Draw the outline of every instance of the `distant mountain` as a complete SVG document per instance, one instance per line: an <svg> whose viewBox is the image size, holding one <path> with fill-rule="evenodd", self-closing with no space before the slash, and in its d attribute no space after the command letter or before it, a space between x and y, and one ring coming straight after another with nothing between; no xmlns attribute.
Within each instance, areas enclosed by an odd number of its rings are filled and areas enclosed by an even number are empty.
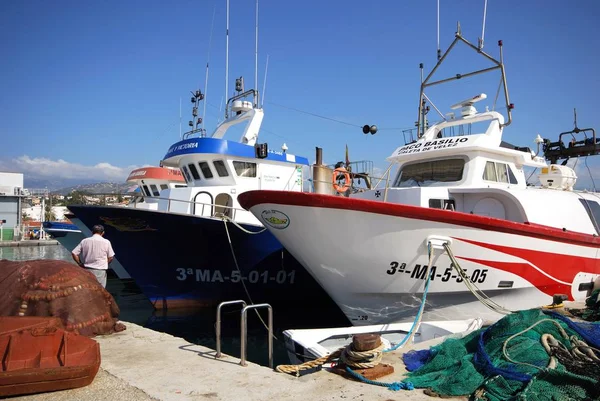
<svg viewBox="0 0 600 401"><path fill-rule="evenodd" d="M24 187L28 189L47 189L50 191L56 191L65 188L80 185L87 185L91 183L97 183L101 180L85 179L75 179L53 178L48 179L44 178L37 178L26 175L24 177Z"/></svg>
<svg viewBox="0 0 600 401"><path fill-rule="evenodd" d="M96 182L94 183L80 184L62 188L52 191L53 194L67 195L73 191L77 191L84 192L90 194L97 194L124 193L133 185L126 183L104 182Z"/></svg>

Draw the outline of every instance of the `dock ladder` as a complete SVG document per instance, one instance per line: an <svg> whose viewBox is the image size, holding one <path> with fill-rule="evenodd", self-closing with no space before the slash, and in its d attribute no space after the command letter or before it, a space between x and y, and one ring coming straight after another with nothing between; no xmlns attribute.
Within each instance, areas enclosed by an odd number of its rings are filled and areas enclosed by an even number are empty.
<svg viewBox="0 0 600 401"><path fill-rule="evenodd" d="M221 311L222 307L227 305L242 304L243 306L241 313L241 341L240 364L242 366L247 366L247 311L253 309L260 309L267 308L268 312L268 351L269 367L273 370L273 311L271 305L265 303L248 305L244 300L235 300L222 302L217 306L216 321L216 358L222 358L221 345Z"/></svg>

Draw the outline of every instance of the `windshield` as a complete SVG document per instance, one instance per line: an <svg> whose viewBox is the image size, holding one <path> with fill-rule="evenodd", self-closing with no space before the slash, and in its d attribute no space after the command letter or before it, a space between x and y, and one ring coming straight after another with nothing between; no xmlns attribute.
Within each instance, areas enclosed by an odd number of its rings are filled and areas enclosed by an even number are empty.
<svg viewBox="0 0 600 401"><path fill-rule="evenodd" d="M462 159L447 159L443 160L437 160L414 163L403 166L399 173L393 187L410 187L419 186L417 187L431 186L442 183L455 182L462 180L465 161Z"/></svg>

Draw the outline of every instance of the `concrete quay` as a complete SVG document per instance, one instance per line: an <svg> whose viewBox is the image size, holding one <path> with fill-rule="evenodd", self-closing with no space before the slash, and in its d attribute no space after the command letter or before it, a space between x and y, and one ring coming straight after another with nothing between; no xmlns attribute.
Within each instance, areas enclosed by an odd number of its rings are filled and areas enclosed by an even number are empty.
<svg viewBox="0 0 600 401"><path fill-rule="evenodd" d="M54 245L59 245L59 242L56 240L26 240L14 241L0 241L0 247L29 247Z"/></svg>
<svg viewBox="0 0 600 401"><path fill-rule="evenodd" d="M216 350L189 343L183 339L125 322L127 331L95 338L100 343L102 359L101 369L92 384L85 388L10 398L15 401L60 401L69 400L92 401L133 400L137 401L156 400L172 401L227 400L352 400L386 401L399 399L406 400L432 400L422 390L404 391L391 391L386 388L366 384L351 380L325 370L298 377L276 372L252 363L245 367L239 366L239 359L226 355L221 359L215 359ZM379 380L385 382L400 381L405 371L400 355L414 347L420 349L440 343L440 339L414 345L384 356L383 363L394 365L395 373Z"/></svg>

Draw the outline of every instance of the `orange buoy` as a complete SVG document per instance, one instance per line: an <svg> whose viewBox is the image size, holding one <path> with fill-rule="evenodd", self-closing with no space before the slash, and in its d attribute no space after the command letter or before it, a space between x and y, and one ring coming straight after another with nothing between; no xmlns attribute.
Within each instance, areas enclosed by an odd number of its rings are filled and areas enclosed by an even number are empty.
<svg viewBox="0 0 600 401"><path fill-rule="evenodd" d="M334 189L339 193L345 192L349 189L350 185L350 175L347 170L343 167L337 167L333 172L332 181ZM340 175L343 175L344 179L344 184L340 185L338 181Z"/></svg>

